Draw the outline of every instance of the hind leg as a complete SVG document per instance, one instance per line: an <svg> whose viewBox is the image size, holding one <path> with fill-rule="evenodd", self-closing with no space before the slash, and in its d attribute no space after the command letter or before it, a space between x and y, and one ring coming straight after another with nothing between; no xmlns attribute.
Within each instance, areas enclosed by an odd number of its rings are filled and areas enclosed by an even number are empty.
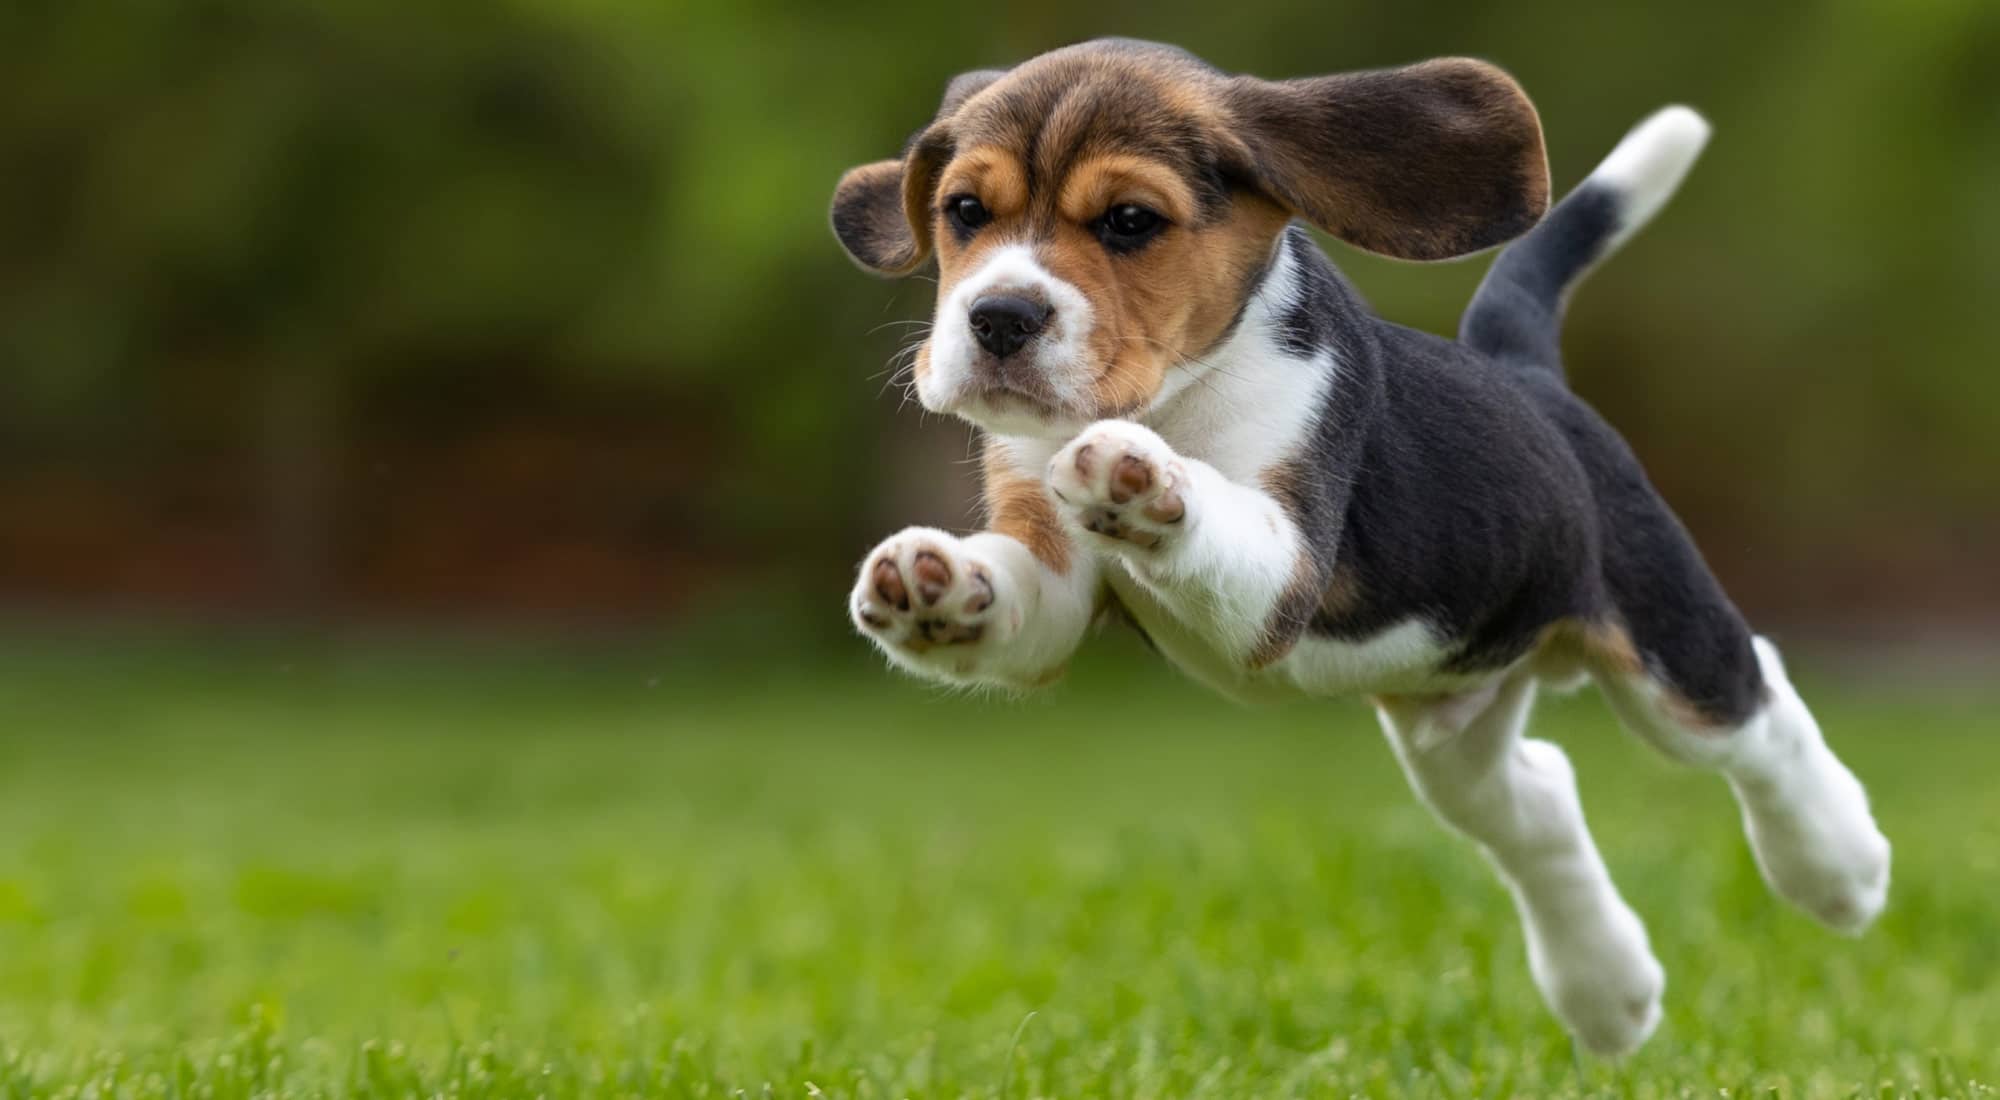
<svg viewBox="0 0 2000 1100"><path fill-rule="evenodd" d="M1532 974L1549 1005L1584 1046L1601 1054L1623 1054L1641 1044L1658 1024L1664 980L1642 923L1620 896L1590 836L1567 759L1556 745L1522 736L1536 691L1531 676L1517 675L1487 688L1444 699L1384 699L1377 702L1380 721L1415 791L1442 821L1480 844L1513 895L1524 926Z"/></svg>
<svg viewBox="0 0 2000 1100"><path fill-rule="evenodd" d="M1612 707L1627 727L1675 759L1720 771L1732 786L1759 869L1773 890L1827 926L1854 935L1871 923L1884 906L1889 879L1890 845L1875 823L1864 787L1828 747L1813 716L1789 680L1775 645L1760 637L1752 640L1741 657L1760 686L1745 714L1708 716L1674 685L1674 673L1648 654L1600 669L1596 677Z"/></svg>
<svg viewBox="0 0 2000 1100"><path fill-rule="evenodd" d="M1857 933L1874 919L1884 904L1889 876L1889 845L1876 826L1862 785L1830 749L1768 640L1754 637L1701 558L1688 534L1647 482L1635 458L1610 429L1581 406L1565 406L1573 443L1588 460L1602 514L1602 579L1618 625L1600 624L1587 661L1610 704L1627 727L1672 757L1720 771L1734 791L1759 868L1772 889L1823 923L1843 932Z"/></svg>

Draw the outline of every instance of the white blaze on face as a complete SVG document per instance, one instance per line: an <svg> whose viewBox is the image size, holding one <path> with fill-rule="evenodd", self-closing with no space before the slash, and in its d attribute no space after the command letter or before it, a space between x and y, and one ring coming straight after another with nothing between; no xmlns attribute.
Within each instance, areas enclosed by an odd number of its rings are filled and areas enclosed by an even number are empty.
<svg viewBox="0 0 2000 1100"><path fill-rule="evenodd" d="M990 294L1014 294L1046 303L1052 310L1041 333L1017 354L1044 379L1049 394L1059 403L1087 417L1091 405L1089 389L1092 373L1087 344L1094 316L1089 300L1074 285L1053 275L1036 260L1032 246L1016 243L997 247L976 270L958 282L938 303L930 344L928 371L918 382L918 397L926 409L954 414L986 427L1016 431L1024 429L1019 412L1003 416L980 401L979 392L986 385L978 375L980 360L986 356L970 328L969 311L974 302Z"/></svg>

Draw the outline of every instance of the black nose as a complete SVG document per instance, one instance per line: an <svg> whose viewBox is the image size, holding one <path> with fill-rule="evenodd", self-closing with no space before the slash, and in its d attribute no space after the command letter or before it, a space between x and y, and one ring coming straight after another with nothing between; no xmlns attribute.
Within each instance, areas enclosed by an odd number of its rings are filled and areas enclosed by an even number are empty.
<svg viewBox="0 0 2000 1100"><path fill-rule="evenodd" d="M974 301L969 310L969 324L979 344L995 356L1004 359L1014 354L1043 327L1051 311L1050 307L1021 297L1008 295L986 295Z"/></svg>

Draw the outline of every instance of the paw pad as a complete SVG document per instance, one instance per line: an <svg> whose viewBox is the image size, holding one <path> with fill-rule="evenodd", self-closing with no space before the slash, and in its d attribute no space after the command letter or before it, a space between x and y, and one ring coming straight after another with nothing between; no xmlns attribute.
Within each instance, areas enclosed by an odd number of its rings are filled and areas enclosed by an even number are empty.
<svg viewBox="0 0 2000 1100"><path fill-rule="evenodd" d="M893 560L885 557L877 561L872 571L875 591L882 601L899 611L906 612L911 608L908 592L900 571Z"/></svg>
<svg viewBox="0 0 2000 1100"><path fill-rule="evenodd" d="M920 550L914 555L912 570L916 582L918 598L926 606L935 604L942 598L952 579L951 570L942 557L930 550Z"/></svg>
<svg viewBox="0 0 2000 1100"><path fill-rule="evenodd" d="M941 532L918 529L880 545L865 563L852 600L852 614L857 626L886 646L910 654L920 654L937 647L968 646L985 638L990 613L998 601L998 590L988 565L967 555L956 539Z"/></svg>
<svg viewBox="0 0 2000 1100"><path fill-rule="evenodd" d="M1136 496L1151 488L1155 479L1153 468L1145 460L1130 454L1120 457L1113 469L1109 484L1111 500L1118 505L1128 503Z"/></svg>
<svg viewBox="0 0 2000 1100"><path fill-rule="evenodd" d="M1140 426L1122 422L1109 422L1087 432L1051 461L1049 488L1068 509L1073 522L1087 532L1142 549L1157 549L1188 513L1184 495L1187 474L1178 460L1159 438Z"/></svg>

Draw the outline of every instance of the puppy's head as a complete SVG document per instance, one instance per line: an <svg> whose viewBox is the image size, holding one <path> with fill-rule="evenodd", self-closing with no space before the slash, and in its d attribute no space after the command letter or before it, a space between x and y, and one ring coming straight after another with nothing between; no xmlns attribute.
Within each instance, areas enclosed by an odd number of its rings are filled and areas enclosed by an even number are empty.
<svg viewBox="0 0 2000 1100"><path fill-rule="evenodd" d="M951 82L935 120L913 138L902 157L854 168L838 183L831 211L835 234L860 265L882 274L907 275L936 254L939 273L936 321L913 367L921 403L1003 433L1061 437L1098 418L1135 414L1159 395L1169 370L1196 360L1226 334L1255 285L1288 218L1299 216L1359 247L1403 259L1443 260L1501 243L1530 227L1548 205L1548 178L1540 128L1533 107L1509 76L1482 61L1445 59L1397 69L1276 82L1225 75L1170 47L1114 39L1057 50L1010 70L968 73Z"/></svg>

